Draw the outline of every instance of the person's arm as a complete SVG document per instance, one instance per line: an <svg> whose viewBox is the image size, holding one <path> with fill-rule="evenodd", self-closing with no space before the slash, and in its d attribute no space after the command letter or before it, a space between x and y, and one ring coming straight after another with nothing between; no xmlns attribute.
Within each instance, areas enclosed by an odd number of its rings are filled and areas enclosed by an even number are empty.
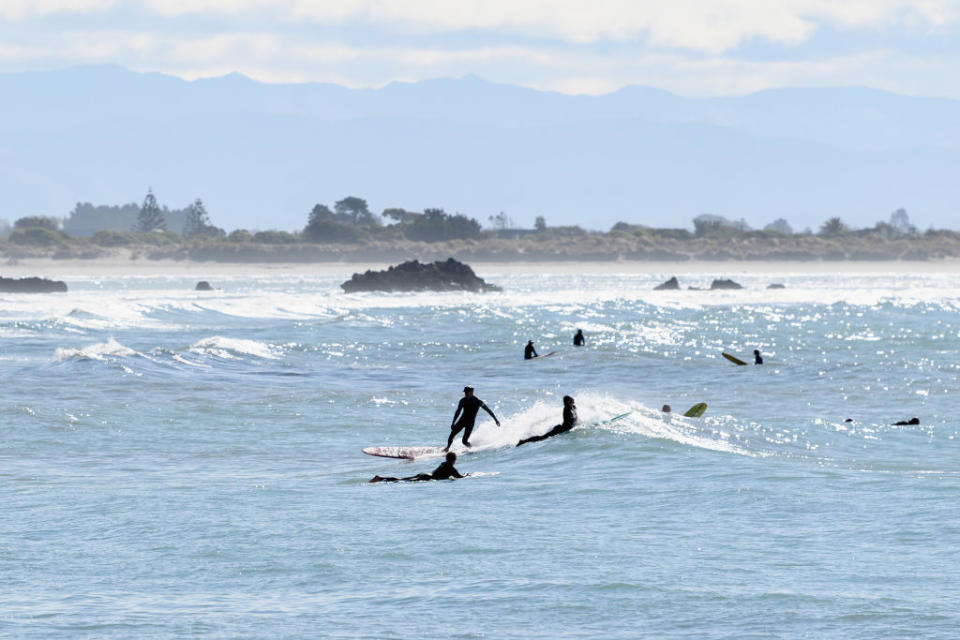
<svg viewBox="0 0 960 640"><path fill-rule="evenodd" d="M451 426L454 426L456 422L458 417L463 409L463 401L462 398L459 402L451 423Z"/></svg>
<svg viewBox="0 0 960 640"><path fill-rule="evenodd" d="M490 408L485 405L485 403L481 402L481 408L485 410L494 420L497 426L500 427L500 422Z"/></svg>
<svg viewBox="0 0 960 640"><path fill-rule="evenodd" d="M452 468L452 476L458 478L463 478L470 474L462 474L454 468Z"/></svg>

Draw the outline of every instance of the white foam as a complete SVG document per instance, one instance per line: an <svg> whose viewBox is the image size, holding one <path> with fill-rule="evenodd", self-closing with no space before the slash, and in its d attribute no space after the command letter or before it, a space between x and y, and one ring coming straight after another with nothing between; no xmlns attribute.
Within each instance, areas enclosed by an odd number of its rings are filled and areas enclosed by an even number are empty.
<svg viewBox="0 0 960 640"><path fill-rule="evenodd" d="M63 362L69 360L105 360L108 356L121 357L136 355L136 351L121 344L111 337L105 343L97 343L80 349L59 347L55 351L54 360L58 362Z"/></svg>
<svg viewBox="0 0 960 640"><path fill-rule="evenodd" d="M275 346L253 340L234 338L229 338L221 336L213 336L199 341L189 347L189 351L196 353L212 355L225 359L234 359L244 356L252 356L267 359L277 359L280 355L280 349Z"/></svg>
<svg viewBox="0 0 960 640"><path fill-rule="evenodd" d="M621 434L664 440L708 450L751 456L762 455L730 441L737 439L707 419L689 419L677 414L664 414L635 401L623 401L605 394L586 392L573 394L576 400L579 422L577 429L599 429ZM559 396L555 399L538 401L529 408L508 416L501 416L502 427L498 429L490 420L479 422L471 438L472 452L515 446L523 438L545 433L562 420L562 404ZM461 454L465 449L455 440L453 450ZM610 419L625 413L630 414L611 422Z"/></svg>

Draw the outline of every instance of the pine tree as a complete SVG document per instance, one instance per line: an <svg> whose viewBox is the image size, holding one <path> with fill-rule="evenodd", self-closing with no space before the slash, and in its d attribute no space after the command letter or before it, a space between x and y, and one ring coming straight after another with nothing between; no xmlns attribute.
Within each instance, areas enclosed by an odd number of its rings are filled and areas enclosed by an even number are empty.
<svg viewBox="0 0 960 640"><path fill-rule="evenodd" d="M150 188L139 213L133 230L137 232L151 232L155 230L166 231L166 222L163 214Z"/></svg>
<svg viewBox="0 0 960 640"><path fill-rule="evenodd" d="M184 237L189 237L201 235L207 235L207 232L212 226L202 201L199 197L195 202L188 206L187 214L183 234Z"/></svg>

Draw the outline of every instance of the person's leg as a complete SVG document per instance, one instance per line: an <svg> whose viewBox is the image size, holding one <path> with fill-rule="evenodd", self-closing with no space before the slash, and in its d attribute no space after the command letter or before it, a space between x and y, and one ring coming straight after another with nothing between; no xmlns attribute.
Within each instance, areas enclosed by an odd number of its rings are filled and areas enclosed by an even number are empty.
<svg viewBox="0 0 960 640"><path fill-rule="evenodd" d="M377 474L374 478L369 481L370 483L385 482L397 482L401 479L393 477L382 477Z"/></svg>
<svg viewBox="0 0 960 640"><path fill-rule="evenodd" d="M446 450L449 450L450 446L451 446L453 441L456 436L464 427L463 425L458 423L451 427L451 431L448 438L448 442L446 446Z"/></svg>
<svg viewBox="0 0 960 640"><path fill-rule="evenodd" d="M524 439L520 440L517 446L530 442L539 441L544 440L548 438L563 432L562 425L557 425L548 432L542 435L534 436Z"/></svg>
<svg viewBox="0 0 960 640"><path fill-rule="evenodd" d="M474 427L474 424L470 424L465 427L464 432L462 439L462 443L467 447L471 446L468 441Z"/></svg>

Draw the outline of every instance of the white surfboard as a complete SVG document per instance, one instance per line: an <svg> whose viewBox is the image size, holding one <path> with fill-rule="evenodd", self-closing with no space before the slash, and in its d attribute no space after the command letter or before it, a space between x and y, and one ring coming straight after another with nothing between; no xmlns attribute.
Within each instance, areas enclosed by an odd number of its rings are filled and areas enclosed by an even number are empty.
<svg viewBox="0 0 960 640"><path fill-rule="evenodd" d="M374 456L412 460L420 458L442 457L445 454L444 447L438 446L375 446L373 447L367 447L362 450L365 454Z"/></svg>
<svg viewBox="0 0 960 640"><path fill-rule="evenodd" d="M532 360L543 359L551 357L556 355L560 352L556 351L552 351L545 354L540 355L527 359L528 360Z"/></svg>

